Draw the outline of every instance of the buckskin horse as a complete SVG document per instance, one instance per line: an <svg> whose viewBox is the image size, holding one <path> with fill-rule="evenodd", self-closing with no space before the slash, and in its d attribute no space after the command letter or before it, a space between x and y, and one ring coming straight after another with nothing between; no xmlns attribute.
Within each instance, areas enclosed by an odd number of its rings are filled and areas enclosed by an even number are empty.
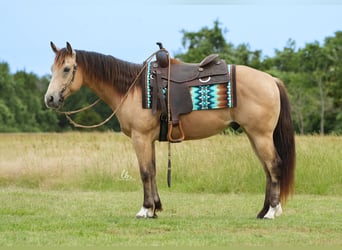
<svg viewBox="0 0 342 250"><path fill-rule="evenodd" d="M247 135L251 144L263 167L266 177L266 187L264 204L256 218L264 218L273 219L282 213L281 203L285 204L287 197L293 193L294 185L295 159L295 144L290 105L286 90L282 82L267 73L242 65L236 65L234 75L236 83L235 98L239 101L236 106L223 108L191 111L180 115L181 128L177 126L171 126L170 138L181 138L187 140L202 139L216 134L228 127L233 122L239 124ZM63 106L64 100L83 86L87 86L114 111L120 123L122 132L131 138L138 161L143 188L143 202L142 207L136 215L137 218L153 218L157 216L156 212L162 210L162 204L157 190L155 150L155 141L159 139L161 127L160 107L154 110L141 106L144 101L144 87L146 83L146 62L142 64L136 64L98 53L73 49L71 45L67 42L66 48L58 49L51 41L51 47L55 55L54 63L51 68L52 76L45 97L45 103L48 108L57 109ZM180 62L171 59L171 69Z"/></svg>

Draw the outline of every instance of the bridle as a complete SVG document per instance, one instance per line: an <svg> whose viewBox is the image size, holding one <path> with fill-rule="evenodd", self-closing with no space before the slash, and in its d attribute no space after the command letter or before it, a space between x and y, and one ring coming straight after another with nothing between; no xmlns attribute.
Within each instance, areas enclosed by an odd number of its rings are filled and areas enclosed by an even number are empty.
<svg viewBox="0 0 342 250"><path fill-rule="evenodd" d="M75 62L73 66L72 74L70 79L64 84L62 90L61 89L61 94L63 94L67 88L68 88L73 84L75 77L77 69L77 63Z"/></svg>

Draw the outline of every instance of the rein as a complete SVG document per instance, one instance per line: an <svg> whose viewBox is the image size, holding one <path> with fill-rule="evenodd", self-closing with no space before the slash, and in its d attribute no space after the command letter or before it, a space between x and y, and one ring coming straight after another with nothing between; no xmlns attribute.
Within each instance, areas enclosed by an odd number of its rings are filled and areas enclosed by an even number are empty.
<svg viewBox="0 0 342 250"><path fill-rule="evenodd" d="M126 93L121 100L121 101L114 111L103 121L97 124L91 125L86 125L80 124L74 121L70 116L70 115L79 113L89 109L93 107L101 101L101 99L99 98L91 104L85 107L81 108L77 110L69 111L62 111L56 110L56 112L60 114L64 114L70 123L75 127L91 129L92 128L96 128L101 126L105 124L109 121L111 120L121 107L123 103L138 80L141 75L144 71L146 69L147 65L157 53L159 50L150 55L145 61L142 68L140 70L130 86ZM72 76L69 82L66 83L62 90L63 93L73 82L75 77L75 76L77 68L77 64L75 64L73 69Z"/></svg>

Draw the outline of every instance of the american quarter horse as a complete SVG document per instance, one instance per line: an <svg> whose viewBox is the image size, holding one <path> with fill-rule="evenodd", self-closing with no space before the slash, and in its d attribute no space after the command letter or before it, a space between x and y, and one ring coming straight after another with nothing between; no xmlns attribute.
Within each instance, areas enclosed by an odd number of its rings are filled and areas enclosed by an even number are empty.
<svg viewBox="0 0 342 250"><path fill-rule="evenodd" d="M272 219L282 213L281 205L293 193L295 165L295 148L294 131L291 119L289 100L282 82L268 74L243 65L236 65L236 95L239 102L236 107L199 111L193 111L180 117L184 132L185 140L191 140L205 138L216 134L228 127L233 122L238 123L247 135L253 148L263 167L266 177L266 187L264 205L256 217ZM151 109L142 109L142 86L145 79L142 76L132 89L130 86L144 65L126 62L113 57L94 52L74 50L68 42L66 48L58 49L51 41L51 47L56 56L52 68L52 77L45 95L45 103L48 108L58 109L62 106L65 99L85 85L97 94L112 110L116 110L116 115L120 123L122 132L131 138L138 160L144 195L142 207L136 215L137 218L156 218L156 212L163 210L157 188L156 175L155 142L158 138L160 129L160 120L158 115L153 115ZM172 131L174 138L179 136L179 130L175 129Z"/></svg>

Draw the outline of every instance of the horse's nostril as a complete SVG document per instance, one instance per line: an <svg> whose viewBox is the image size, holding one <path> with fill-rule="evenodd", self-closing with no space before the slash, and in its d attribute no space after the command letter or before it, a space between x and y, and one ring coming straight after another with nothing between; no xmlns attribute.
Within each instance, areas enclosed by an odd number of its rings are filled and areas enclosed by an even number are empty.
<svg viewBox="0 0 342 250"><path fill-rule="evenodd" d="M60 95L59 102L62 103L64 102L64 98L62 93L60 93Z"/></svg>
<svg viewBox="0 0 342 250"><path fill-rule="evenodd" d="M52 103L54 101L54 97L51 95L48 99L48 103Z"/></svg>

